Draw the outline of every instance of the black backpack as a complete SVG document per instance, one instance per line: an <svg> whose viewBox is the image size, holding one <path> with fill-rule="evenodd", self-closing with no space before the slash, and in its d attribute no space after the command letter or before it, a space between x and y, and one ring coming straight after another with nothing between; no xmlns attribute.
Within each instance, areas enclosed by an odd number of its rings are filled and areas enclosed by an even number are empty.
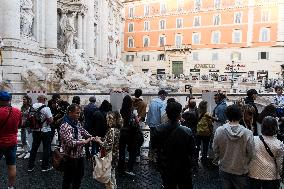
<svg viewBox="0 0 284 189"><path fill-rule="evenodd" d="M43 126L43 124L46 120L45 115L41 113L41 110L45 107L47 106L45 105L43 105L38 108L39 109L33 109L35 108L31 107L28 115L27 118L25 125L25 127L28 127L34 130L41 129Z"/></svg>

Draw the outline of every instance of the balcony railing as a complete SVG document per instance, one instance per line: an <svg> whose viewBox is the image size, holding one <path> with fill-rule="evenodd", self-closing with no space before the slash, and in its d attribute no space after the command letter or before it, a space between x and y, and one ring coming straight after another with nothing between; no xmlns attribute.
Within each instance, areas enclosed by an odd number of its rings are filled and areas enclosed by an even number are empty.
<svg viewBox="0 0 284 189"><path fill-rule="evenodd" d="M166 45L165 47L165 51L180 50L186 50L190 51L191 49L191 45L175 45L169 46L171 45Z"/></svg>

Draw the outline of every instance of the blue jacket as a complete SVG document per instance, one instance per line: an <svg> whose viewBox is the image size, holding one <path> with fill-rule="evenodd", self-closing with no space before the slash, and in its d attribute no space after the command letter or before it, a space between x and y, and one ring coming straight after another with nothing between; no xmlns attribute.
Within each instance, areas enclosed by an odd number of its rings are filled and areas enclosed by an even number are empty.
<svg viewBox="0 0 284 189"><path fill-rule="evenodd" d="M227 119L226 113L227 105L225 100L221 100L223 101L218 102L216 107L215 108L213 112L213 116L218 118L218 122L217 120L218 125L222 125L226 123Z"/></svg>
<svg viewBox="0 0 284 189"><path fill-rule="evenodd" d="M149 106L149 111L148 109L146 124L150 127L155 127L161 124L161 117L164 112L165 112L166 106L166 102L162 101L160 98L156 98L152 100Z"/></svg>

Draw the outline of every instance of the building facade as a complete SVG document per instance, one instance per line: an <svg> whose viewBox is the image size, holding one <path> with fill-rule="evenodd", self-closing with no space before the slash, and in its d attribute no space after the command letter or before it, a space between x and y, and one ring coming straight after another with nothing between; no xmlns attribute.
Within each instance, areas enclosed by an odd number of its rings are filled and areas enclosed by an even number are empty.
<svg viewBox="0 0 284 189"><path fill-rule="evenodd" d="M121 52L123 24L123 3L119 0L1 0L0 9L0 45L0 82L2 80L11 82L15 91L23 91L23 71L30 67L39 68L46 67L46 71L42 72L44 76L48 72L53 72L56 65L66 62L80 63L75 58L82 59L82 57L72 57L76 51L78 55L81 51L81 56L87 56L84 60L89 59L92 63L105 64L110 64L121 58ZM47 78L39 74L32 74L44 82ZM26 73L26 77L31 77L32 73Z"/></svg>
<svg viewBox="0 0 284 189"><path fill-rule="evenodd" d="M133 64L137 71L150 71L154 74L167 74L205 80L210 79L226 80L234 74L250 79L255 80L265 77L274 78L281 77L284 60L284 1L280 0L164 0L142 0L138 1L129 1L125 2L125 17L123 58L124 62Z"/></svg>

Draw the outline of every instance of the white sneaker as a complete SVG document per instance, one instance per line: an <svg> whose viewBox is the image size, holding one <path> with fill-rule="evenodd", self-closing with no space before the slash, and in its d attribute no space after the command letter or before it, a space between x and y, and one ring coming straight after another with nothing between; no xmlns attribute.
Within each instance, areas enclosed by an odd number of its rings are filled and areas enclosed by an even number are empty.
<svg viewBox="0 0 284 189"><path fill-rule="evenodd" d="M21 154L17 157L20 158L24 158L26 156L26 152L25 152Z"/></svg>
<svg viewBox="0 0 284 189"><path fill-rule="evenodd" d="M25 154L27 155L24 156L24 159L26 159L30 158L30 153L29 152Z"/></svg>

